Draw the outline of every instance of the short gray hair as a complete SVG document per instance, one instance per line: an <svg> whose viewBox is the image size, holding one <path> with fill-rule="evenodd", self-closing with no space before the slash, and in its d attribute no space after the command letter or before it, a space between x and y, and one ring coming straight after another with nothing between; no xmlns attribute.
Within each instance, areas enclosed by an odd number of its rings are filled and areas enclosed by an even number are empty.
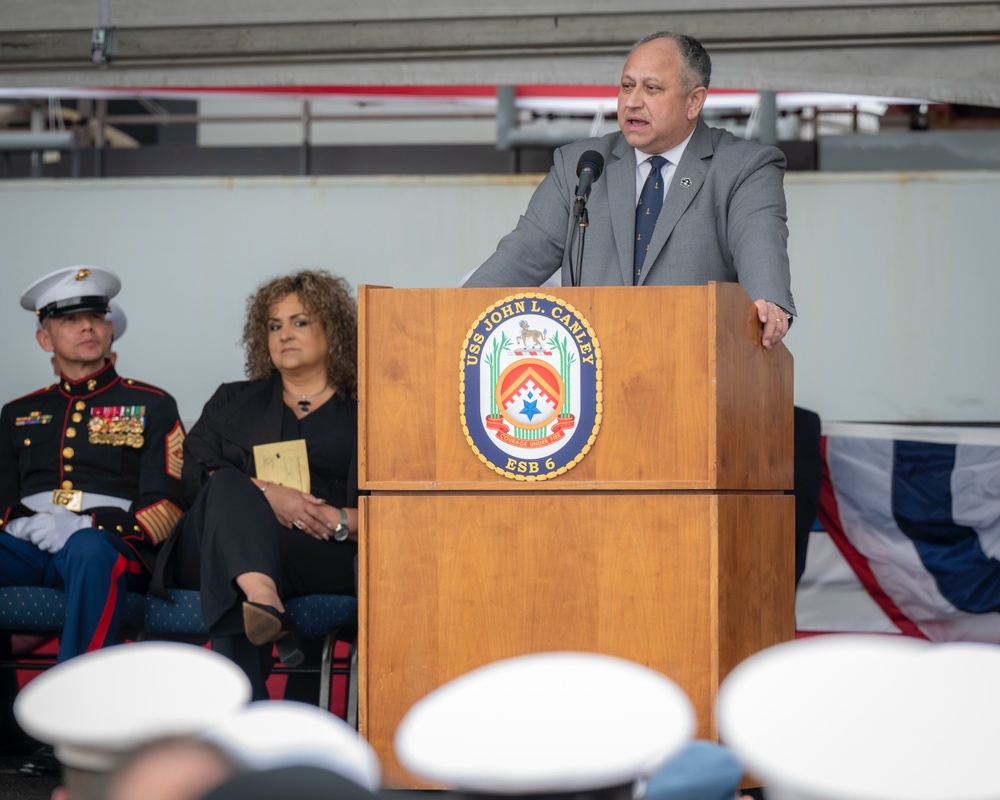
<svg viewBox="0 0 1000 800"><path fill-rule="evenodd" d="M684 90L689 91L698 86L709 87L712 67L711 60L703 45L695 38L684 34L668 31L659 31L648 35L635 42L629 52L629 57L639 47L649 42L659 39L670 39L674 41L678 48L683 68L682 82Z"/></svg>

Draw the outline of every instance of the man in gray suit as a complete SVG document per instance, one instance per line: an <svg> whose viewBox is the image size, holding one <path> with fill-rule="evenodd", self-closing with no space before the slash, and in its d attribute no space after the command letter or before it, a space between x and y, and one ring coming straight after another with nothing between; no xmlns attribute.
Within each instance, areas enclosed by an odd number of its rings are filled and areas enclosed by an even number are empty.
<svg viewBox="0 0 1000 800"><path fill-rule="evenodd" d="M538 286L561 268L563 285L571 285L576 271L583 285L690 285L718 281L739 282L754 300L762 327L762 344L769 349L784 337L795 311L790 286L783 179L785 160L781 150L740 139L721 129L709 128L700 118L710 80L711 60L701 44L690 36L661 31L636 42L626 62L620 83L618 114L620 132L576 142L556 150L552 169L536 190L516 228L499 242L496 252L466 280L465 286ZM604 158L603 178L595 181L587 206L589 218L582 265L576 263L578 226L574 216L578 161L593 150Z"/></svg>

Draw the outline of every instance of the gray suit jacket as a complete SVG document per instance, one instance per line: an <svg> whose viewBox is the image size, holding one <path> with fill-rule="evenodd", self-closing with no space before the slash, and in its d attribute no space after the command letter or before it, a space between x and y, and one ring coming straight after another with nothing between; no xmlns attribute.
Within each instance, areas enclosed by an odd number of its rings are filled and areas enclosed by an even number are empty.
<svg viewBox="0 0 1000 800"><path fill-rule="evenodd" d="M674 174L647 254L640 283L647 285L698 285L713 281L740 282L752 299L767 299L794 314L787 251L786 211L783 187L784 155L777 149L740 139L721 129L710 128L700 120ZM561 267L563 285L571 285L570 262L578 254L571 221L578 158L587 150L598 150L606 160L603 175L594 185L587 205L589 216L581 281L583 285L632 285L636 191L634 151L619 131L600 138L584 139L556 150L552 169L535 192L516 228L499 242L496 252L466 281L466 286L539 286Z"/></svg>

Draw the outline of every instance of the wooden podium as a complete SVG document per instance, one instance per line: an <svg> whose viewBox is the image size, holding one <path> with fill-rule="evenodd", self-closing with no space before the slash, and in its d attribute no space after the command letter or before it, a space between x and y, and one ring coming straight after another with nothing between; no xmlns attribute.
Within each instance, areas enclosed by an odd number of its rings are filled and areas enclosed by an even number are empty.
<svg viewBox="0 0 1000 800"><path fill-rule="evenodd" d="M431 690L471 669L511 656L547 650L577 650L613 654L642 663L669 676L689 694L698 715L698 737L716 739L712 705L720 682L738 662L764 647L792 638L794 631L793 528L793 441L792 358L783 345L765 351L754 306L739 285L724 283L690 287L408 290L360 286L360 484L371 496L362 498L359 577L359 727L381 757L387 786L424 787L397 763L392 738L404 713ZM465 338L483 311L505 298L527 293L557 297L588 319L602 351L603 414L598 435L588 454L564 475L538 482L515 481L490 469L473 451L460 422L460 358ZM593 703L615 703L615 686L594 686Z"/></svg>

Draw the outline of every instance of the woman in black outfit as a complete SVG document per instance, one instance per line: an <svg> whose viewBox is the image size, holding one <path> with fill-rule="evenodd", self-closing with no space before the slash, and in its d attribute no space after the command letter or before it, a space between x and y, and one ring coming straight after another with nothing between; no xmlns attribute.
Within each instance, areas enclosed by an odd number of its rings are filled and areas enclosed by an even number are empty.
<svg viewBox="0 0 1000 800"><path fill-rule="evenodd" d="M243 335L248 381L221 385L184 441L183 483L191 508L179 522L160 555L163 577L176 586L200 589L203 616L211 634L212 648L239 664L250 677L256 699L267 698L265 682L271 668L271 645L276 642L282 662L294 666L303 659L282 600L307 593L354 594L357 545L357 311L345 281L322 271L306 271L267 282L249 298ZM305 439L311 485L308 493L257 478L253 446Z"/></svg>

